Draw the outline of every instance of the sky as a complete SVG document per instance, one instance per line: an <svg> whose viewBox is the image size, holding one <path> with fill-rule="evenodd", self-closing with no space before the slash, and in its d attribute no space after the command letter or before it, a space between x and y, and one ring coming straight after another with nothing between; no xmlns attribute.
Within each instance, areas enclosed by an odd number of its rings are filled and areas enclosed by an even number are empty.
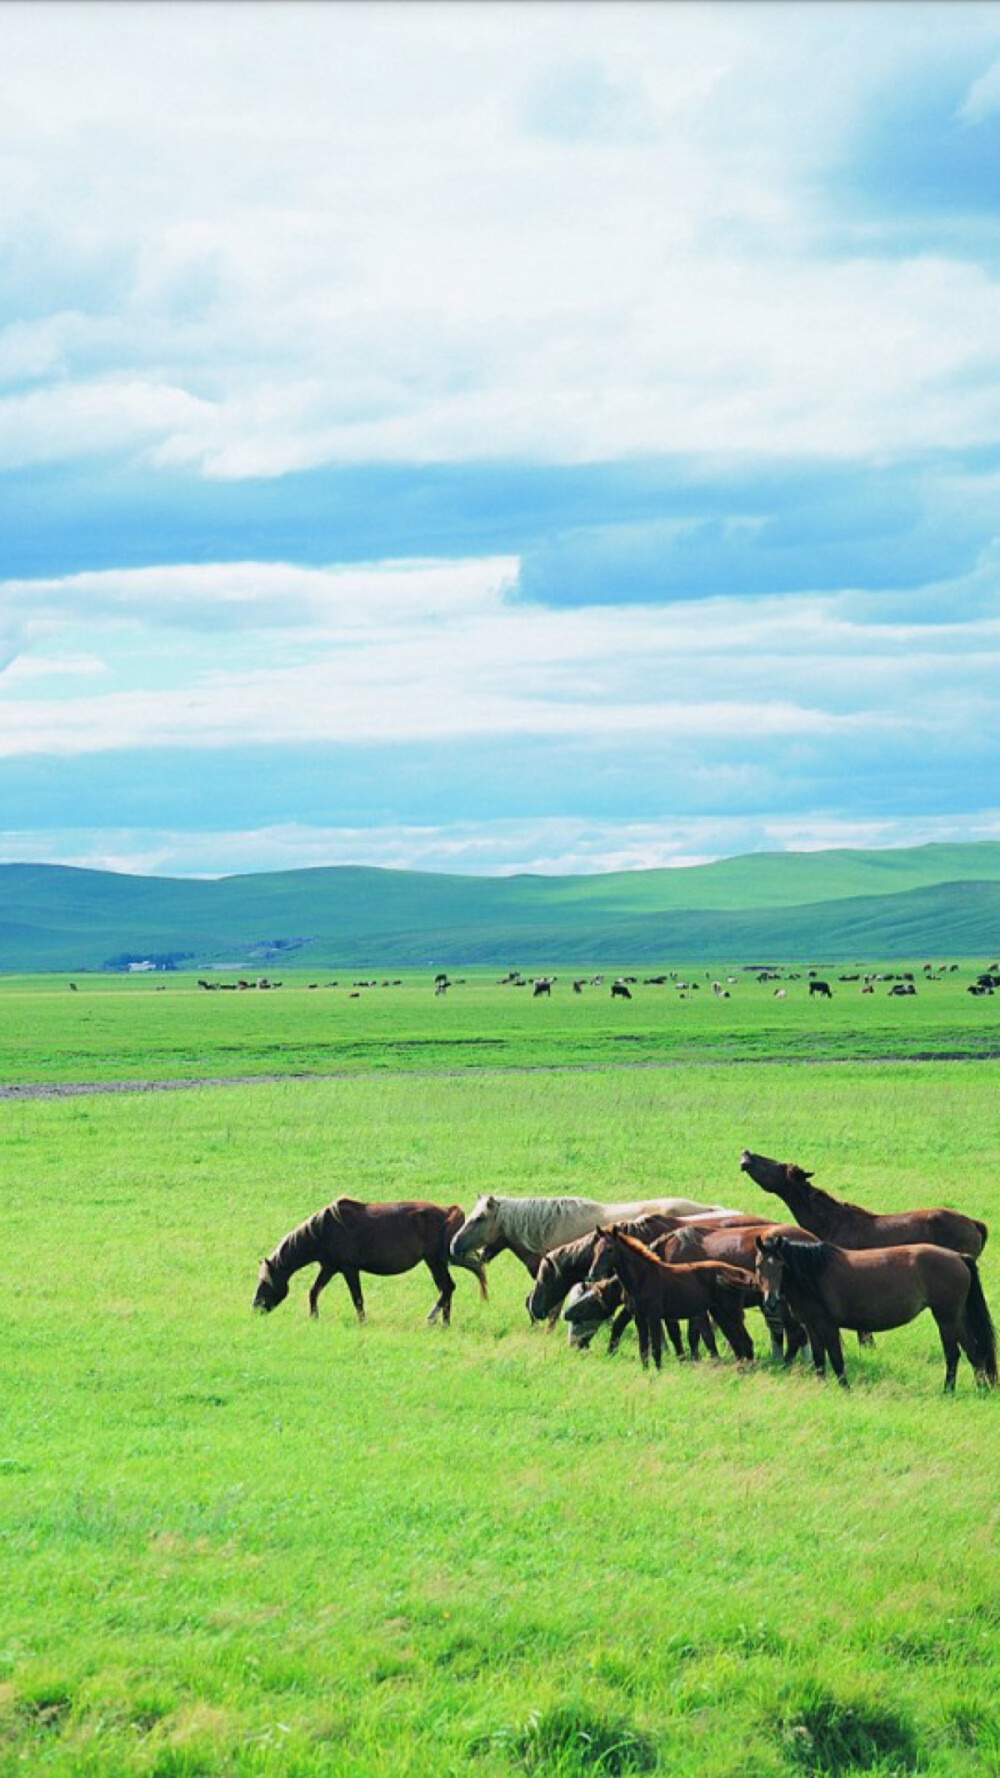
<svg viewBox="0 0 1000 1778"><path fill-rule="evenodd" d="M468 874L580 873L686 864L749 852L1000 839L1000 10L991 0L693 0L107 0L0 0L0 857L154 875L205 876L351 863Z"/></svg>

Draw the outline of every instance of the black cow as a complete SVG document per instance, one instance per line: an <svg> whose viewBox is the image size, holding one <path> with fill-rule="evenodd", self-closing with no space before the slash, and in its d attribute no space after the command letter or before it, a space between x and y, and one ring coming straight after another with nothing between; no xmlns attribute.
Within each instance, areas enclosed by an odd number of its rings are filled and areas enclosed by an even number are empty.
<svg viewBox="0 0 1000 1778"><path fill-rule="evenodd" d="M809 983L809 990L810 998L816 996L828 998L832 998L832 990L830 986L825 980L813 979Z"/></svg>

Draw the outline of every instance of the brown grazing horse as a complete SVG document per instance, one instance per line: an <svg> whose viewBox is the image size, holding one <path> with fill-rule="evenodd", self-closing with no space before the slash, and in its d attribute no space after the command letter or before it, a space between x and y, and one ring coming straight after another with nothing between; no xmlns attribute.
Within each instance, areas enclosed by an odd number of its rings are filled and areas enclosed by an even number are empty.
<svg viewBox="0 0 1000 1778"><path fill-rule="evenodd" d="M752 1272L756 1265L758 1236L781 1234L810 1244L818 1238L794 1224L763 1223L758 1225L715 1230L703 1226L679 1229L660 1255L670 1263L698 1260L713 1260ZM790 1364L806 1343L805 1331L784 1302L779 1305L761 1304L771 1341L771 1358Z"/></svg>
<svg viewBox="0 0 1000 1778"><path fill-rule="evenodd" d="M914 1243L929 1243L978 1258L987 1240L987 1224L947 1208L918 1209L901 1213L879 1214L835 1198L810 1184L813 1175L794 1164L777 1162L744 1149L739 1165L763 1190L776 1194L784 1201L797 1224L827 1242L851 1249L881 1248Z"/></svg>
<svg viewBox="0 0 1000 1778"><path fill-rule="evenodd" d="M786 1301L807 1329L816 1373L823 1375L827 1355L841 1385L848 1388L839 1330L845 1328L875 1332L901 1327L929 1308L937 1324L946 1360L945 1391L954 1390L960 1350L966 1354L980 1384L994 1387L998 1378L995 1334L974 1259L928 1243L904 1244L881 1249L847 1250L822 1241L807 1243L776 1234L757 1238L757 1276L768 1302Z"/></svg>
<svg viewBox="0 0 1000 1778"><path fill-rule="evenodd" d="M624 1333L635 1317L617 1273L613 1272L608 1276L589 1283L565 1305L563 1316L573 1331L574 1343L579 1349L586 1349L602 1325L612 1321L611 1333L607 1353L609 1357L616 1353ZM710 1315L705 1313L689 1318L687 1323L688 1345L691 1360L699 1359L701 1343L713 1359L720 1357ZM684 1359L684 1348L680 1322L668 1319L663 1325L677 1358ZM672 1238L664 1235L650 1244L650 1251L661 1259Z"/></svg>
<svg viewBox="0 0 1000 1778"><path fill-rule="evenodd" d="M554 1320L563 1302L573 1286L586 1280L590 1274L598 1241L596 1230L552 1250L540 1258L532 1290L524 1301L532 1321ZM660 1238L685 1225L679 1216L652 1215L625 1223L626 1231L651 1247ZM755 1221L754 1227L762 1226Z"/></svg>
<svg viewBox="0 0 1000 1778"><path fill-rule="evenodd" d="M714 1262L668 1265L617 1225L598 1231L604 1239L595 1258L594 1272L599 1272L605 1259L619 1278L636 1322L642 1364L647 1367L650 1349L657 1369L662 1368L662 1322L687 1320L710 1313L739 1359L752 1359L754 1349L743 1318L743 1296L757 1297L759 1287L753 1274Z"/></svg>
<svg viewBox="0 0 1000 1778"><path fill-rule="evenodd" d="M363 1271L384 1276L404 1273L423 1261L428 1267L440 1294L427 1319L433 1322L440 1313L448 1325L454 1285L449 1269L449 1243L465 1217L459 1205L445 1207L422 1201L369 1204L341 1197L292 1230L261 1263L252 1307L268 1313L288 1296L288 1278L303 1266L316 1262L320 1268L309 1292L309 1314L317 1316L319 1295L333 1276L342 1272L360 1322L366 1319L359 1274ZM488 1296L482 1264L474 1256L452 1260L477 1276L482 1298Z"/></svg>

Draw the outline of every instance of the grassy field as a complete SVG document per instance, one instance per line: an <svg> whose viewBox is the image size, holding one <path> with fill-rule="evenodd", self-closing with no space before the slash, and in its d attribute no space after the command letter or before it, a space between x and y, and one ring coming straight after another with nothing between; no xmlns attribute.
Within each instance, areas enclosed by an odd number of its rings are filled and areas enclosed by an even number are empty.
<svg viewBox="0 0 1000 1778"><path fill-rule="evenodd" d="M427 1273L366 1283L370 1323L359 1329L340 1280L328 1288L318 1324L306 1319L304 1273L273 1317L249 1314L258 1258L292 1225L335 1194L471 1202L481 1190L646 1196L673 1190L755 1209L761 1196L737 1169L742 1146L803 1162L828 1189L885 1209L947 1200L991 1220L983 1284L1000 1314L997 1064L877 1059L914 1042L934 1054L997 1038L992 1004L968 999L968 971L906 1002L837 989L828 1007L739 984L728 1002L641 989L624 1008L592 995L534 1005L484 979L435 1002L425 978L391 990L207 996L186 983L0 985L3 1081L223 1076L316 1068L335 1077L205 1086L191 1091L3 1102L5 1260L0 1288L0 1773L391 1777L439 1774L550 1778L651 1771L683 1778L870 1773L995 1774L1000 1768L999 1396L977 1396L967 1365L946 1401L939 1342L929 1317L848 1356L851 1394L772 1368L667 1364L661 1377L642 1375L631 1339L613 1361L526 1324L526 1275L508 1255L492 1267L490 1303L459 1273L452 1329L424 1325L435 1292ZM621 1066L622 1035L637 1036L641 1068ZM423 1046L419 1068L402 1066L409 1041ZM503 1045L469 1065L474 1040Z"/></svg>
<svg viewBox="0 0 1000 1778"><path fill-rule="evenodd" d="M966 992L977 968L967 963L926 984L918 973L914 998L892 998L884 981L870 997L829 969L833 999L811 1001L804 972L784 979L787 999L775 1000L773 982L759 982L744 969L680 969L661 987L635 983L630 1002L611 1000L612 965L602 986L573 994L571 973L559 974L549 999L533 999L531 987L500 986L496 971L467 971L444 996L435 997L432 972L356 978L376 984L355 990L350 974L335 979L285 970L277 992L203 992L192 975L81 977L76 992L69 991L66 977L0 977L0 1085L22 1082L166 1079L494 1067L584 1066L719 1060L988 1056L1000 1054L1000 996L976 1000ZM726 986L727 1000L712 994L713 978Z"/></svg>

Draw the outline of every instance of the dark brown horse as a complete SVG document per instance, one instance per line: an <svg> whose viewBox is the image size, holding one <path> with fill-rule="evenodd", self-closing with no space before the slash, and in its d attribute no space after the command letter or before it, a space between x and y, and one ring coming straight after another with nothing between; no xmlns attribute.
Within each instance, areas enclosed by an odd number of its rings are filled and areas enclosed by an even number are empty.
<svg viewBox="0 0 1000 1778"><path fill-rule="evenodd" d="M595 1258L594 1273L602 1271L605 1259L619 1278L636 1322L642 1364L647 1367L650 1350L658 1370L662 1361L662 1323L711 1314L739 1359L752 1359L754 1348L743 1319L743 1301L746 1296L757 1300L759 1287L752 1273L708 1261L668 1265L618 1225L598 1231L604 1239Z"/></svg>
<svg viewBox="0 0 1000 1778"><path fill-rule="evenodd" d="M319 1295L333 1276L343 1273L359 1320L366 1320L359 1273L366 1272L384 1276L404 1273L423 1261L428 1267L440 1294L427 1319L433 1322L440 1313L448 1324L454 1285L449 1269L449 1244L465 1217L459 1205L446 1207L422 1201L369 1204L341 1197L292 1230L261 1263L253 1308L269 1312L288 1296L289 1276L312 1262L321 1267L309 1291L309 1314L317 1316ZM452 1261L475 1274L484 1300L487 1294L485 1275L480 1261L473 1256Z"/></svg>
<svg viewBox="0 0 1000 1778"><path fill-rule="evenodd" d="M876 1214L852 1203L839 1200L810 1184L813 1175L794 1164L777 1162L744 1149L739 1166L764 1190L778 1195L786 1204L797 1224L825 1241L850 1249L882 1248L915 1243L928 1243L978 1258L985 1244L988 1232L986 1223L947 1208L918 1209L901 1213Z"/></svg>
<svg viewBox="0 0 1000 1778"><path fill-rule="evenodd" d="M953 1391L961 1349L972 1365L979 1383L991 1387L998 1381L995 1334L974 1258L929 1243L905 1244L878 1249L847 1250L822 1241L807 1243L780 1235L757 1237L757 1276L768 1302L786 1301L808 1332L815 1370L822 1376L827 1355L842 1386L847 1387L839 1329L875 1332L901 1327L929 1308L937 1324L946 1360L945 1391Z"/></svg>

